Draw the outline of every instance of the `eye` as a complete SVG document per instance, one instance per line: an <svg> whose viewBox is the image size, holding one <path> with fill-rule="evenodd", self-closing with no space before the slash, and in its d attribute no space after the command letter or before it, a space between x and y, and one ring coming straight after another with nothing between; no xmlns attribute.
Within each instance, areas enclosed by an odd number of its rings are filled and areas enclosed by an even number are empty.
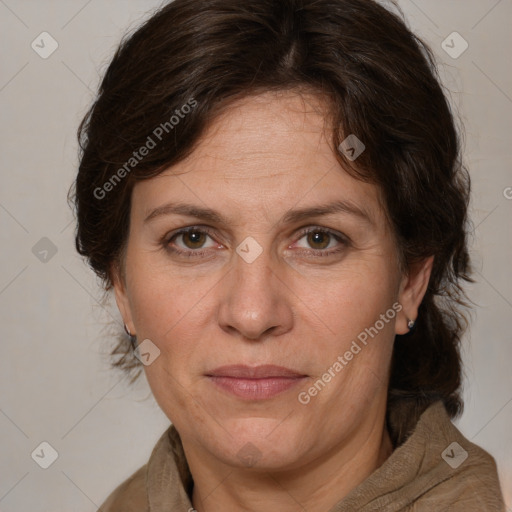
<svg viewBox="0 0 512 512"><path fill-rule="evenodd" d="M317 255L329 255L342 251L348 244L348 239L344 236L324 228L309 228L300 233L300 237L296 244L300 249L314 249L311 251L306 251ZM301 243L302 239L305 241Z"/></svg>
<svg viewBox="0 0 512 512"><path fill-rule="evenodd" d="M164 239L163 244L168 251L181 255L192 256L200 256L205 253L204 249L209 249L219 247L219 244L213 240L208 229L196 227L188 227L190 228L183 229ZM210 244L206 245L209 238L210 240Z"/></svg>
<svg viewBox="0 0 512 512"><path fill-rule="evenodd" d="M170 235L168 235L162 240L162 244L167 251L179 256L192 257L201 257L211 253L210 249L214 249L223 248L223 246L214 240L209 228L203 227L192 226L180 230ZM341 234L325 228L307 228L298 234L299 238L295 244L301 254L303 251L309 255L318 256L329 256L343 251L349 244L348 238Z"/></svg>
<svg viewBox="0 0 512 512"><path fill-rule="evenodd" d="M203 231L197 230L189 230L182 233L178 234L176 238L181 239L186 249L198 249L202 248L208 238L210 238L208 234Z"/></svg>

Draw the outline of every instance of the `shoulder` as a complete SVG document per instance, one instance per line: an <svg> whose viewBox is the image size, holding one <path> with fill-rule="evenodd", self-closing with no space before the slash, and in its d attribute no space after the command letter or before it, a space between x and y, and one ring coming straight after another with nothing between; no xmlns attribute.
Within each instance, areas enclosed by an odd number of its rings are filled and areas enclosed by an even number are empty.
<svg viewBox="0 0 512 512"><path fill-rule="evenodd" d="M495 459L486 451L463 436L454 425L454 441L445 448L441 455L442 463L446 464L448 472L445 481L439 484L437 492L445 497L446 501L455 510L463 512L488 510L489 511L505 511L502 493Z"/></svg>
<svg viewBox="0 0 512 512"><path fill-rule="evenodd" d="M117 487L108 497L98 510L98 512L144 512L149 510L146 488L146 484L147 464L145 464Z"/></svg>
<svg viewBox="0 0 512 512"><path fill-rule="evenodd" d="M500 512L505 510L495 459L485 450L465 437L450 419L442 403L437 403L427 412L426 416L430 416L430 421L423 421L421 426L424 430L424 441L426 445L424 455L425 470L422 476L425 484L424 492L418 501L424 506L444 504L442 505L450 510L465 512L486 510Z"/></svg>
<svg viewBox="0 0 512 512"><path fill-rule="evenodd" d="M183 481L189 483L190 476L179 436L174 426L170 425L157 441L147 462L116 488L108 497L98 510L98 512L149 512L151 503L153 511L155 503L175 506L172 510L177 509L176 504L185 510L190 508L186 492L183 486ZM180 474L180 468L183 473L183 478Z"/></svg>
<svg viewBox="0 0 512 512"><path fill-rule="evenodd" d="M416 512L429 512L433 510L449 510L455 512L505 512L505 506L497 472L496 464L492 456L480 448L472 448L466 444L463 450L469 449L467 458L458 471L446 471L442 477L438 479L434 485L428 485L428 474L425 475L426 479L424 490L412 503L412 509ZM462 459L466 456L462 451Z"/></svg>

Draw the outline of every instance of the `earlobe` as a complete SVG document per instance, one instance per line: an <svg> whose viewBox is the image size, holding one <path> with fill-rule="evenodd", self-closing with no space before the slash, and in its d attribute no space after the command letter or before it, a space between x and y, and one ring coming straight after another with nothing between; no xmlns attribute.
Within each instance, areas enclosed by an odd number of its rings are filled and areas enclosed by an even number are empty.
<svg viewBox="0 0 512 512"><path fill-rule="evenodd" d="M434 256L431 256L410 266L408 275L404 276L400 288L399 297L399 301L402 306L402 309L397 316L395 327L395 333L400 335L407 334L414 326L417 321L419 307L427 290L433 266Z"/></svg>
<svg viewBox="0 0 512 512"><path fill-rule="evenodd" d="M111 266L111 278L113 286L116 303L122 317L126 329L128 329L130 333L135 334L135 329L132 318L125 280L117 266Z"/></svg>

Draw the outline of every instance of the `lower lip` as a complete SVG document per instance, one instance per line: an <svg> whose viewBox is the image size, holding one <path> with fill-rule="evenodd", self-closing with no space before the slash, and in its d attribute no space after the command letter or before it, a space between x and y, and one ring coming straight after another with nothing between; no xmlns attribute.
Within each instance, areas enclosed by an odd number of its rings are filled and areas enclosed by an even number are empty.
<svg viewBox="0 0 512 512"><path fill-rule="evenodd" d="M275 377L252 379L247 378L215 376L209 376L209 379L216 385L228 392L238 397L248 400L260 400L269 399L277 395L290 389L303 381L305 377Z"/></svg>

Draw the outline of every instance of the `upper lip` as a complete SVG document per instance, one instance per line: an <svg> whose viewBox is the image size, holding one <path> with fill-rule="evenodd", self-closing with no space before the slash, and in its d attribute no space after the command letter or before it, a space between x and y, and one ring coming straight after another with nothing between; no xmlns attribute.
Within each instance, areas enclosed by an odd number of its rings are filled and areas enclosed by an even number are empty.
<svg viewBox="0 0 512 512"><path fill-rule="evenodd" d="M279 377L295 378L300 377L305 377L305 375L285 367L273 365L248 366L244 365L229 365L220 367L208 372L206 376L241 378L251 379Z"/></svg>

